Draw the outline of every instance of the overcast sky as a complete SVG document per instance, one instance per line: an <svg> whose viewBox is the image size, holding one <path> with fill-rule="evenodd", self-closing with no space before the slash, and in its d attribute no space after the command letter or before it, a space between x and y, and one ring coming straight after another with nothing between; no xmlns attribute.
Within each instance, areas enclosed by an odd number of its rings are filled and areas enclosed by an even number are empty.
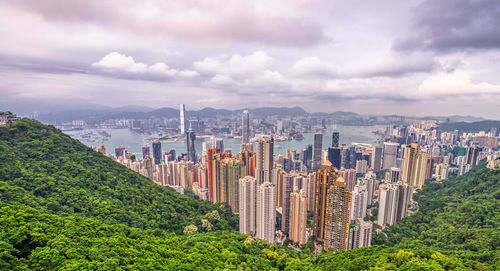
<svg viewBox="0 0 500 271"><path fill-rule="evenodd" d="M136 105L155 107L176 107L184 102L190 110L208 107L231 109L262 106L300 106L311 112L344 110L367 114L446 115L465 114L500 119L500 4L499 0L367 1L356 0L344 1L331 0L281 1L201 1L53 0L1 0L0 5L0 96L3 104L29 102L71 105L93 103L111 106Z"/></svg>

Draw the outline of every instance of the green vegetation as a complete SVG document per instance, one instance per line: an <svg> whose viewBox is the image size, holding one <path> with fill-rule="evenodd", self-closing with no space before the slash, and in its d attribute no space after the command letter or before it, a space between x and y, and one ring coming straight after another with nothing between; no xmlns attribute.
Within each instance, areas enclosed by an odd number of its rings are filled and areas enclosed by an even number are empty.
<svg viewBox="0 0 500 271"><path fill-rule="evenodd" d="M483 232L486 236L477 239L483 254L464 254L451 252L436 245L421 245L406 249L413 233L405 233L408 237L397 236L404 243L398 247L382 245L339 253L310 254L314 249L314 239L307 243L302 253L283 246L271 245L264 241L236 233L237 220L224 205L216 205L187 196L182 196L156 184L136 173L91 150L54 129L34 121L22 120L9 127L0 127L0 270L261 270L492 270L494 265L488 267L478 261L494 264L495 255L492 251L498 247L497 216L486 216L499 198L498 193L492 194L497 182L484 184L480 181L465 187L468 194L487 197L494 201L483 209L471 206L460 211L474 214L467 218L477 225L477 219L484 220L484 228L496 226ZM457 202L453 188L431 186L418 196L422 209L438 210L450 202ZM438 203L433 203L435 193L442 188L451 196ZM396 241L393 237L389 237L380 243ZM459 256L443 255L436 250Z"/></svg>
<svg viewBox="0 0 500 271"><path fill-rule="evenodd" d="M441 131L449 131L458 130L460 135L461 134L465 132L474 132L474 133L482 131L488 131L492 128L497 128L497 130L500 130L500 121L492 120L485 120L487 121L469 122L464 122L446 123L441 123L437 129Z"/></svg>
<svg viewBox="0 0 500 271"><path fill-rule="evenodd" d="M214 205L206 201L200 201L190 197L180 195L164 187L158 186L143 176L113 161L109 158L92 150L55 129L35 121L24 119L8 127L0 127L0 199L8 203L22 204L51 213L66 213L96 218L105 222L126 224L133 227L149 229L162 229L180 234L186 225L194 224L201 229L203 215L217 209L223 218L213 223L213 230L226 230L237 229L238 222L237 217L232 215L229 209L222 205Z"/></svg>
<svg viewBox="0 0 500 271"><path fill-rule="evenodd" d="M109 225L98 220L69 215L61 216L43 213L32 208L0 204L0 270L235 270L369 270L487 270L483 265L473 262L464 262L458 258L448 257L436 252L428 251L414 252L381 246L353 250L343 253L327 253L312 255L298 252L281 246L269 245L266 241L258 240L248 236L226 231L206 233L191 233L179 236L167 233L161 230L144 230L121 225Z"/></svg>
<svg viewBox="0 0 500 271"><path fill-rule="evenodd" d="M405 219L393 226L388 228L374 238L376 244L384 244L406 249L431 249L439 251L445 254L478 261L500 268L500 254L499 250L500 242L500 186L500 170L490 170L481 165L464 176L451 178L440 183L426 183L423 188L415 197L420 206L418 213Z"/></svg>

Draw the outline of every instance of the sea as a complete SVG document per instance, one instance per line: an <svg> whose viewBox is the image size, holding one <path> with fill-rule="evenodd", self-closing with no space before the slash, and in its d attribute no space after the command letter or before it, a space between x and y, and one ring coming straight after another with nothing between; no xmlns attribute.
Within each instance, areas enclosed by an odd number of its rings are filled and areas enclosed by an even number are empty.
<svg viewBox="0 0 500 271"><path fill-rule="evenodd" d="M152 152L151 141L151 136L141 134L129 129L85 129L76 131L63 131L68 135L80 141L87 146L97 147L103 144L107 152L114 154L114 149L121 147L134 154L139 157L142 157L142 146L149 145ZM380 138L374 131L382 131L387 127L382 125L364 126L353 126L337 125L335 129L340 135L340 144L345 144L349 146L353 143L363 143L372 144L376 143ZM285 155L287 149L295 150L299 151L305 149L308 144L313 144L314 133L303 133L303 140L274 141L274 155ZM186 140L180 140L176 141L162 142L162 150L163 152L175 149L177 156L186 151ZM241 137L230 138L222 137L224 144L224 149L231 149L232 153L238 153L241 149ZM332 144L332 134L334 128L322 129L323 139L323 149L327 149ZM202 143L206 141L210 141L210 137L198 137L195 141L195 147L198 154L202 153ZM93 136L89 138L82 138L82 134L92 133L97 134L103 131L107 132L111 137Z"/></svg>

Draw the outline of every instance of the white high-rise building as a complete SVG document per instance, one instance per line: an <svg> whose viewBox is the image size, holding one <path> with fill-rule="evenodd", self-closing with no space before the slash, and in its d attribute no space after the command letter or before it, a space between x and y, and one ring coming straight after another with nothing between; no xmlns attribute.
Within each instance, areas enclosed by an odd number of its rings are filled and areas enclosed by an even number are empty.
<svg viewBox="0 0 500 271"><path fill-rule="evenodd" d="M186 132L187 131L186 126L185 109L185 104L180 104L180 130L182 135L184 135Z"/></svg>
<svg viewBox="0 0 500 271"><path fill-rule="evenodd" d="M349 250L362 247L371 247L371 237L373 224L370 222L364 221L361 219L357 219L354 224L350 225L349 234L349 241L348 248Z"/></svg>
<svg viewBox="0 0 500 271"><path fill-rule="evenodd" d="M307 198L305 192L302 190L299 191L298 187L294 187L293 191L290 195L290 208L289 231L289 239L294 242L299 242L297 243L303 244L307 242L306 235L307 213Z"/></svg>
<svg viewBox="0 0 500 271"><path fill-rule="evenodd" d="M256 206L257 208L256 199L257 187L255 178L251 176L247 176L239 180L239 232L241 233L254 235L256 232Z"/></svg>
<svg viewBox="0 0 500 271"><path fill-rule="evenodd" d="M408 184L401 182L392 184L390 183L385 183L380 185L379 190L379 208L377 224L381 226L389 226L394 224L398 221L407 216L407 208L409 203L410 195L410 187Z"/></svg>
<svg viewBox="0 0 500 271"><path fill-rule="evenodd" d="M362 219L366 216L368 193L366 187L366 183L360 183L354 187L354 189L352 193L351 212L351 221L353 221L357 219Z"/></svg>
<svg viewBox="0 0 500 271"><path fill-rule="evenodd" d="M266 240L270 243L274 243L275 241L276 208L276 191L275 186L269 182L265 182L257 186L257 205L256 212L256 237L260 239Z"/></svg>
<svg viewBox="0 0 500 271"><path fill-rule="evenodd" d="M250 128L249 119L249 114L248 110L244 110L242 116L242 144L249 143L250 131L249 126Z"/></svg>

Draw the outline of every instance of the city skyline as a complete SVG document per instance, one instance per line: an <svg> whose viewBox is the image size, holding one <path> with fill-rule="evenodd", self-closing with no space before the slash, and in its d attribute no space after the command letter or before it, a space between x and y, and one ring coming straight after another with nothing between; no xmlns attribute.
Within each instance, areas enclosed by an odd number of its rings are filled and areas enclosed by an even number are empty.
<svg viewBox="0 0 500 271"><path fill-rule="evenodd" d="M185 103L196 110L204 107L229 108L272 106L300 106L311 112L353 111L364 114L447 115L455 114L497 118L500 84L498 77L500 41L497 37L500 9L495 1L389 1L382 3L362 3L354 1L235 2L229 3L188 1L142 3L83 1L66 2L54 0L50 2L24 1L5 1L0 4L0 28L6 41L1 44L0 78L2 99L1 106L38 104L75 106L92 104L116 107L130 105L156 107ZM446 11L447 16L439 16Z"/></svg>

